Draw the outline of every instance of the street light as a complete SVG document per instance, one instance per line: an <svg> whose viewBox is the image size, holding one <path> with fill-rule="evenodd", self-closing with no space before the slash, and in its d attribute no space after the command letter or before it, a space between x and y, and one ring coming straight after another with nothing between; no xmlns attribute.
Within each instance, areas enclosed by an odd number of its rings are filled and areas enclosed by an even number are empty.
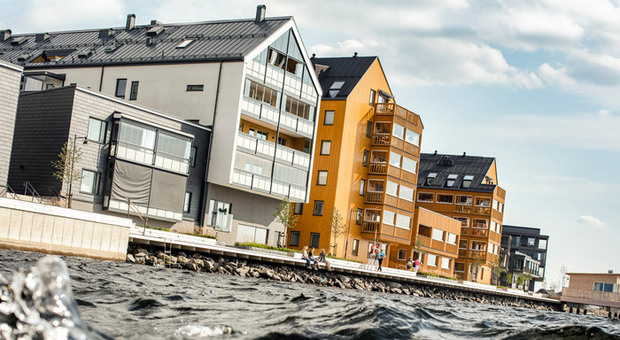
<svg viewBox="0 0 620 340"><path fill-rule="evenodd" d="M71 166L69 180L69 192L68 196L69 196L67 200L68 208L71 208L72 202L73 193L72 192L72 187L74 168L75 159L76 155L76 140L77 138L84 139L83 144L87 144L88 140L87 141L87 137L79 137L78 138L76 134L74 134L73 142L73 146L71 152Z"/></svg>

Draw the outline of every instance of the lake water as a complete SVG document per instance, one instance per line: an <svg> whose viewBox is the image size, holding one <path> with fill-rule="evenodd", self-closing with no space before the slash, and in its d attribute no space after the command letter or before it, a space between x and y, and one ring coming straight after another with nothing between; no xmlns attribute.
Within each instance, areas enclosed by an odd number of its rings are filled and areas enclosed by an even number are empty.
<svg viewBox="0 0 620 340"><path fill-rule="evenodd" d="M149 267L133 264L64 257L45 257L40 254L0 249L0 272L11 286L0 285L0 337L11 339L19 336L84 339L200 339L209 338L244 339L620 339L620 321L591 315L579 315L447 300L359 291L205 273Z"/></svg>

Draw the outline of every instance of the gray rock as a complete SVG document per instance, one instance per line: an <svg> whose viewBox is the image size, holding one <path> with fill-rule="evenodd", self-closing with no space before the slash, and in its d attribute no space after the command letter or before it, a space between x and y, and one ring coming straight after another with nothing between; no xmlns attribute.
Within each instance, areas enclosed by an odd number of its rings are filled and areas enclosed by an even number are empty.
<svg viewBox="0 0 620 340"><path fill-rule="evenodd" d="M127 254L126 258L126 262L136 263L136 260L133 255L129 254Z"/></svg>

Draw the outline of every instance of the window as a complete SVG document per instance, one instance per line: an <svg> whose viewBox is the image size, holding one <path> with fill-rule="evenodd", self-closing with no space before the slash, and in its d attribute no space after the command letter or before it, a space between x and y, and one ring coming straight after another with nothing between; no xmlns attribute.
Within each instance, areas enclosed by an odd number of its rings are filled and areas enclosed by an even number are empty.
<svg viewBox="0 0 620 340"><path fill-rule="evenodd" d="M493 208L498 211L501 212L503 212L503 204L499 201L495 199L493 201Z"/></svg>
<svg viewBox="0 0 620 340"><path fill-rule="evenodd" d="M359 193L360 195L364 195L365 181L364 179L361 179L360 184Z"/></svg>
<svg viewBox="0 0 620 340"><path fill-rule="evenodd" d="M250 128L248 134L251 136L256 137L259 139L267 140L268 138L268 132L261 131L259 130L255 130L254 128Z"/></svg>
<svg viewBox="0 0 620 340"><path fill-rule="evenodd" d="M318 216L323 216L323 209L324 201L319 200L315 200L314 202L314 206L313 215Z"/></svg>
<svg viewBox="0 0 620 340"><path fill-rule="evenodd" d="M420 136L419 134L411 130L407 129L406 131L405 138L406 142L407 142L416 146L419 146Z"/></svg>
<svg viewBox="0 0 620 340"><path fill-rule="evenodd" d="M421 225L420 223L419 227L418 234L430 238L432 234L432 228L428 227L429 226Z"/></svg>
<svg viewBox="0 0 620 340"><path fill-rule="evenodd" d="M379 151L373 150L371 153L371 163L385 163L387 162L388 152L386 151Z"/></svg>
<svg viewBox="0 0 620 340"><path fill-rule="evenodd" d="M473 219L473 228L486 229L488 228L488 220L484 219Z"/></svg>
<svg viewBox="0 0 620 340"><path fill-rule="evenodd" d="M425 181L425 184L423 185L429 186L433 185L435 179L437 175L437 173L429 173Z"/></svg>
<svg viewBox="0 0 620 340"><path fill-rule="evenodd" d="M461 262L455 262L454 269L455 272L464 272L465 264Z"/></svg>
<svg viewBox="0 0 620 340"><path fill-rule="evenodd" d="M467 249L467 240L460 240L459 245L459 249Z"/></svg>
<svg viewBox="0 0 620 340"><path fill-rule="evenodd" d="M607 283L599 282L595 282L594 285L594 291L609 292L613 292L613 283Z"/></svg>
<svg viewBox="0 0 620 340"><path fill-rule="evenodd" d="M397 214L396 217L396 224L395 222L396 227L402 228L405 229L410 229L410 217L405 215Z"/></svg>
<svg viewBox="0 0 620 340"><path fill-rule="evenodd" d="M265 86L249 80L246 80L246 95L250 98L258 101L264 103L271 105L273 107L278 107L278 92L275 90Z"/></svg>
<svg viewBox="0 0 620 340"><path fill-rule="evenodd" d="M232 205L231 203L214 200L210 200L209 206L209 210L210 218L209 216L210 225L217 230L226 231L230 231L232 224Z"/></svg>
<svg viewBox="0 0 620 340"><path fill-rule="evenodd" d="M334 111L325 111L324 124L325 125L333 125L334 121Z"/></svg>
<svg viewBox="0 0 620 340"><path fill-rule="evenodd" d="M105 141L107 126L107 122L97 119L93 118L89 118L89 124L87 138L89 141L93 141L99 143L104 143Z"/></svg>
<svg viewBox="0 0 620 340"><path fill-rule="evenodd" d="M367 121L366 132L366 137L370 138L371 137L372 127L372 123L371 121Z"/></svg>
<svg viewBox="0 0 620 340"><path fill-rule="evenodd" d="M437 265L437 256L433 254L428 254L427 257L427 265L429 266L436 267Z"/></svg>
<svg viewBox="0 0 620 340"><path fill-rule="evenodd" d="M322 186L323 186L327 184L327 178L328 172L319 170L318 172L317 181L317 185Z"/></svg>
<svg viewBox="0 0 620 340"><path fill-rule="evenodd" d="M472 196L456 195L456 204L461 205L471 205L472 203Z"/></svg>
<svg viewBox="0 0 620 340"><path fill-rule="evenodd" d="M299 215L301 215L303 212L303 203L294 203L294 214Z"/></svg>
<svg viewBox="0 0 620 340"><path fill-rule="evenodd" d="M186 90L188 92L197 92L204 91L204 85L202 84L190 84L192 85L187 85Z"/></svg>
<svg viewBox="0 0 620 340"><path fill-rule="evenodd" d="M475 206L485 207L489 207L491 206L491 202L490 198L484 198L476 197L475 202Z"/></svg>
<svg viewBox="0 0 620 340"><path fill-rule="evenodd" d="M287 72L298 75L301 73L301 69L302 64L300 62L289 57L287 61L286 70Z"/></svg>
<svg viewBox="0 0 620 340"><path fill-rule="evenodd" d="M541 249L546 249L547 245L547 240L543 239L540 239L539 242L538 248Z"/></svg>
<svg viewBox="0 0 620 340"><path fill-rule="evenodd" d="M359 241L358 239L354 239L353 241L352 254L354 256L358 256L359 248Z"/></svg>
<svg viewBox="0 0 620 340"><path fill-rule="evenodd" d="M455 182L458 177L458 174L449 174L447 178L447 180L445 186L448 187L453 187Z"/></svg>
<svg viewBox="0 0 620 340"><path fill-rule="evenodd" d="M319 248L320 234L318 233L311 233L310 242L310 247L313 248ZM315 255L314 253L313 255Z"/></svg>
<svg viewBox="0 0 620 340"><path fill-rule="evenodd" d="M443 243L444 237L444 231L439 229L433 228L432 233L432 239L438 241L442 241Z"/></svg>
<svg viewBox="0 0 620 340"><path fill-rule="evenodd" d="M399 185L397 183L389 181L387 181L386 190L386 194L396 197L398 196L398 189Z"/></svg>
<svg viewBox="0 0 620 340"><path fill-rule="evenodd" d="M323 140L321 143L320 155L330 155L331 143L331 141L329 140Z"/></svg>
<svg viewBox="0 0 620 340"><path fill-rule="evenodd" d="M368 158L369 152L368 150L364 150L363 153L363 160L362 164L363 166L367 166L368 162Z"/></svg>
<svg viewBox="0 0 620 340"><path fill-rule="evenodd" d="M190 151L190 155L189 162L191 167L195 167L196 165L197 147L193 146L192 146Z"/></svg>
<svg viewBox="0 0 620 340"><path fill-rule="evenodd" d="M379 222L380 218L378 210L370 209L365 209L364 216L364 221L371 222Z"/></svg>
<svg viewBox="0 0 620 340"><path fill-rule="evenodd" d="M486 244L487 243L483 242L472 241L471 244L471 250L480 251L485 251L486 249Z"/></svg>
<svg viewBox="0 0 620 340"><path fill-rule="evenodd" d="M374 134L383 135L389 135L390 133L391 123L389 122L375 122L374 127Z"/></svg>
<svg viewBox="0 0 620 340"><path fill-rule="evenodd" d="M398 252L398 260L406 260L407 250L405 249L399 249Z"/></svg>
<svg viewBox="0 0 620 340"><path fill-rule="evenodd" d="M82 177L81 181L80 192L89 194L96 195L98 191L99 173L93 171L82 169Z"/></svg>
<svg viewBox="0 0 620 340"><path fill-rule="evenodd" d="M131 84L130 91L130 95L129 100L137 100L139 83L138 81L132 81Z"/></svg>
<svg viewBox="0 0 620 340"><path fill-rule="evenodd" d="M186 39L178 45L175 47L178 49L186 48L189 45L195 40L193 39Z"/></svg>
<svg viewBox="0 0 620 340"><path fill-rule="evenodd" d="M445 258L441 258L441 268L444 269L450 269L450 260L451 259L443 257Z"/></svg>
<svg viewBox="0 0 620 340"><path fill-rule="evenodd" d="M291 231L290 245L293 246L299 246L300 234L300 232L298 231Z"/></svg>
<svg viewBox="0 0 620 340"><path fill-rule="evenodd" d="M390 155L389 164L392 166L400 168L402 156L400 154L393 152L391 152Z"/></svg>
<svg viewBox="0 0 620 340"><path fill-rule="evenodd" d="M453 202L453 195L437 194L437 203L448 204L452 204Z"/></svg>
<svg viewBox="0 0 620 340"><path fill-rule="evenodd" d="M528 241L527 245L531 247L534 247L535 245L535 238L531 238L531 237L527 239L527 243Z"/></svg>
<svg viewBox="0 0 620 340"><path fill-rule="evenodd" d="M192 193L190 192L186 192L185 195L184 201L184 205L183 212L188 213L190 212L191 206L191 201Z"/></svg>
<svg viewBox="0 0 620 340"><path fill-rule="evenodd" d="M125 98L126 87L127 83L127 79L117 79L116 85L115 96L121 98Z"/></svg>
<svg viewBox="0 0 620 340"><path fill-rule="evenodd" d="M448 231L447 236L446 243L456 245L457 237L457 235L452 233L449 233Z"/></svg>
<svg viewBox="0 0 620 340"><path fill-rule="evenodd" d="M407 157L403 157L402 164L402 169L412 173L415 174L416 172L417 162Z"/></svg>
<svg viewBox="0 0 620 340"><path fill-rule="evenodd" d="M470 188L471 184L473 180L473 176L471 175L465 175L461 184L461 188Z"/></svg>
<svg viewBox="0 0 620 340"><path fill-rule="evenodd" d="M401 185L400 188L399 197L402 199L409 201L413 201L414 191L414 189L412 188L407 187L403 185Z"/></svg>
<svg viewBox="0 0 620 340"><path fill-rule="evenodd" d="M356 218L356 223L357 225L361 225L363 210L360 208L357 209Z"/></svg>
<svg viewBox="0 0 620 340"><path fill-rule="evenodd" d="M433 193L429 193L419 192L418 195L417 201L422 202L433 202L434 195Z"/></svg>
<svg viewBox="0 0 620 340"><path fill-rule="evenodd" d="M284 54L280 53L273 49L269 49L268 56L268 63L278 68L285 69L286 57Z"/></svg>
<svg viewBox="0 0 620 340"><path fill-rule="evenodd" d="M463 217L454 217L454 219L459 220L462 224L462 228L468 228L469 226L469 218Z"/></svg>
<svg viewBox="0 0 620 340"><path fill-rule="evenodd" d="M376 91L371 89L370 92L369 104L372 105L376 104L375 103L376 93Z"/></svg>
<svg viewBox="0 0 620 340"><path fill-rule="evenodd" d="M277 139L277 143L280 145L286 146L287 141L286 139L282 137L278 137Z"/></svg>
<svg viewBox="0 0 620 340"><path fill-rule="evenodd" d="M286 98L285 111L302 118L309 120L310 118L310 113L313 112L313 108L310 105L288 96Z"/></svg>
<svg viewBox="0 0 620 340"><path fill-rule="evenodd" d="M394 137L401 139L404 139L405 129L404 127L398 124L394 123L393 125L392 134Z"/></svg>
<svg viewBox="0 0 620 340"><path fill-rule="evenodd" d="M383 223L389 225L393 226L394 225L395 213L391 211L384 210L383 213Z"/></svg>

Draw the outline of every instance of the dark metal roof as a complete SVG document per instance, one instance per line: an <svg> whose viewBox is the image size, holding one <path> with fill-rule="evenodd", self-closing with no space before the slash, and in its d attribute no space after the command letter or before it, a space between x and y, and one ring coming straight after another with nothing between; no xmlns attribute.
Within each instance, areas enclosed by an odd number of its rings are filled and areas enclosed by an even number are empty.
<svg viewBox="0 0 620 340"><path fill-rule="evenodd" d="M495 159L490 157L459 155L429 154L423 152L420 156L420 161L418 177L418 188L439 188L453 190L477 191L486 192L493 192L497 184L485 184L485 177L488 171ZM474 176L469 188L461 188L462 183L465 176ZM453 186L446 187L448 176L452 174L458 175ZM430 173L436 173L436 176L429 186L426 180Z"/></svg>
<svg viewBox="0 0 620 340"><path fill-rule="evenodd" d="M505 225L505 223L502 227L502 235L513 235L532 236L544 239L549 239L549 235L540 235L540 228L527 227L521 226Z"/></svg>
<svg viewBox="0 0 620 340"><path fill-rule="evenodd" d="M0 59L29 68L57 66L59 67L101 64L157 63L229 60L240 60L279 28L291 21L291 17L282 17L278 18L268 18L257 24L253 19L177 24L162 24L156 35L152 35L154 31L147 35L148 31L156 27L151 25L137 26L130 30L123 28L113 28L110 36L100 33L101 29L48 33L47 39L36 42L36 34L15 35L4 41L0 41ZM67 56L57 61L34 63L30 62L47 51L56 52L60 50L70 52ZM176 48L186 39L195 39L186 48ZM16 46L11 42L26 38L26 41ZM152 39L151 44L147 43L148 38Z"/></svg>
<svg viewBox="0 0 620 340"><path fill-rule="evenodd" d="M359 81L364 75L377 57L362 57L355 56L351 57L323 58L312 57L312 61L314 65L321 65L328 66L327 70L322 71L318 76L323 92L323 99L346 99L355 87ZM339 81L344 82L337 93L333 97L330 93L330 89L334 83Z"/></svg>

